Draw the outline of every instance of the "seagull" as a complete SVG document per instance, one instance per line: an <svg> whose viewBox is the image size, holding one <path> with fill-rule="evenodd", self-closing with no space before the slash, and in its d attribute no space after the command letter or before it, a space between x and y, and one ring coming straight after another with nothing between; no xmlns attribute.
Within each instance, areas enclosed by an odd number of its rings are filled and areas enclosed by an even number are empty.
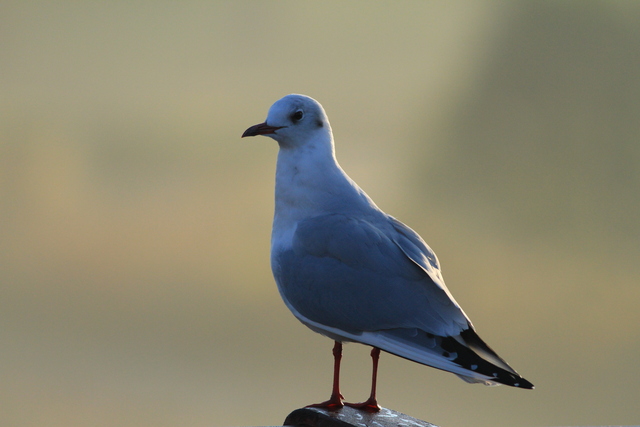
<svg viewBox="0 0 640 427"><path fill-rule="evenodd" d="M477 334L473 325L445 285L437 256L419 235L403 223L379 209L369 196L346 174L337 162L332 131L326 114L320 103L306 95L290 94L275 102L269 110L266 121L248 128L241 137L263 135L274 139L279 145L275 184L275 210L271 241L271 267L282 299L297 319L312 330L335 341L333 349L334 365L332 394L329 400L309 406L338 410L345 405L371 412L380 411L376 396L378 359L381 350L415 362L453 373L468 382L533 389L534 385L522 377L491 349ZM373 369L370 397L362 403L345 403L340 392L339 381L343 342L356 342L370 346Z"/></svg>

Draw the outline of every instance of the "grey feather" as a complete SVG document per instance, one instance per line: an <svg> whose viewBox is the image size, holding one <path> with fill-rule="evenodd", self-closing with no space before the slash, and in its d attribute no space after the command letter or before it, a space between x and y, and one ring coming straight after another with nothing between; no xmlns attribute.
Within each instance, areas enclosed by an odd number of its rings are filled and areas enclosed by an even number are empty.
<svg viewBox="0 0 640 427"><path fill-rule="evenodd" d="M411 253L417 260L428 259L431 253L423 253L416 244L410 245L407 237L399 234L390 222L380 224L341 214L328 214L304 220L299 223L294 235L292 249L275 255L280 273L276 278L284 298L304 316L318 323L352 332L373 331L396 328L417 328L438 335L456 335L470 326L468 320L458 305L449 296L440 283L436 283L428 271L437 277L439 272L431 263L425 268L406 254Z"/></svg>

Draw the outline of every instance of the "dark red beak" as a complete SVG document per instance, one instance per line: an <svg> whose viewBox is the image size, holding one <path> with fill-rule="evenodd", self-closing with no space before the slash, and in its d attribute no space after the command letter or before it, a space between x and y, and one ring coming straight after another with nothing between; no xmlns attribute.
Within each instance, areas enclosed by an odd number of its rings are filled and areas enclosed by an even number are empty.
<svg viewBox="0 0 640 427"><path fill-rule="evenodd" d="M278 130L284 127L275 127L269 125L265 122L252 126L245 130L241 137L244 137L262 135L274 134Z"/></svg>

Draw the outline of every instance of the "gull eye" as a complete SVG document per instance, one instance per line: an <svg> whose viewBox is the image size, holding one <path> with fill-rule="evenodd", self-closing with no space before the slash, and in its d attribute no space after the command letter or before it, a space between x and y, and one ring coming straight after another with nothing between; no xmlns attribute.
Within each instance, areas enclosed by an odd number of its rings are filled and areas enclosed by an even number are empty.
<svg viewBox="0 0 640 427"><path fill-rule="evenodd" d="M291 115L291 119L293 122L297 122L301 120L304 116L304 114L302 110L299 110L297 111Z"/></svg>

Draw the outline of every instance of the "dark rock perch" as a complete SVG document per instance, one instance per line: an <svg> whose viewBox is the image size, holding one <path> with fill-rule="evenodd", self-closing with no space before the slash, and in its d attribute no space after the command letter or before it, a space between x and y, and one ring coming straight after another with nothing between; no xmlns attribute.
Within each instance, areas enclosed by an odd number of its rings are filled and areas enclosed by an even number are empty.
<svg viewBox="0 0 640 427"><path fill-rule="evenodd" d="M371 413L345 406L341 410L331 411L326 409L316 408L303 408L295 410L287 416L284 422L284 426L310 427L437 427L435 425L383 407L378 413Z"/></svg>

